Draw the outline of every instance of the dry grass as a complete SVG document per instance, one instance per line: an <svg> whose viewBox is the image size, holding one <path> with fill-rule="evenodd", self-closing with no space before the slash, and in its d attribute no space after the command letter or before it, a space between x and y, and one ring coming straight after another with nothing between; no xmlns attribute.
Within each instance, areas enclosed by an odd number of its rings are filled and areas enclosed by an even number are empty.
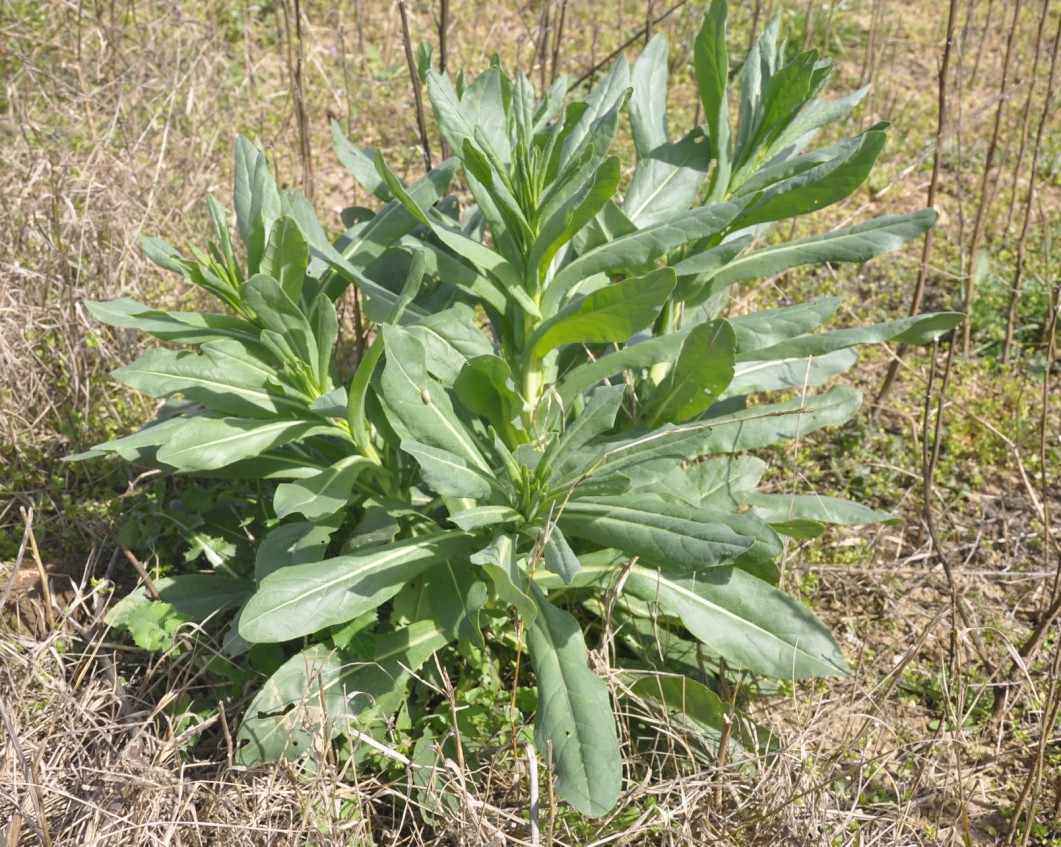
<svg viewBox="0 0 1061 847"><path fill-rule="evenodd" d="M382 146L401 170L420 166L416 131L394 4L361 0L346 8L303 3L305 125L299 127L291 84L290 3L120 4L0 0L0 488L0 535L11 558L0 576L0 842L7 845L531 844L527 822L528 761L499 755L474 774L437 761L435 796L410 795L409 770L390 782L327 767L310 777L282 768L250 772L232 765L231 719L175 714L174 707L199 681L196 654L161 661L115 643L100 622L108 598L94 586L123 574L124 562L77 502L125 487L57 464L58 457L129 427L150 410L106 382L105 372L133 358L139 339L91 323L83 300L124 296L174 304L184 296L153 270L135 246L140 233L161 233L177 244L200 241L204 194L228 195L230 148L239 131L261 137L285 182L312 181L325 222L335 227L342 206L366 203L331 156L326 121L336 116L360 144ZM790 550L786 585L804 594L834 629L856 672L850 679L801 688L756 702L757 718L784 742L778 754L758 761L716 761L688 729L624 696L628 727L641 723L659 730L653 747L628 747L630 780L617 818L591 826L550 810L543 769L542 843L560 845L634 844L917 845L1061 842L1061 749L1056 735L1059 628L1045 616L1057 597L1056 484L1058 413L1053 395L1023 371L959 367L942 410L947 436L931 501L939 545L922 521L922 444L934 429L936 411L923 419L929 371L924 358L911 358L870 439L872 474L893 480L887 494L908 523ZM999 82L1011 4L994 1L990 28L983 2L962 34L954 128L946 138L937 252L932 256L928 298L933 307L956 300L976 204L987 203L985 244L994 258L1012 248L1028 181L1028 156L1018 156L1024 115L1042 109L1046 69L1017 75L1000 102ZM921 0L850 0L829 6L802 1L788 6L790 24L814 7L818 38L840 51L841 92L871 73L880 83L860 119L895 118L897 129L872 191L834 210L836 219L912 208L923 202L932 150L936 68L946 11ZM479 67L496 48L508 65L535 71L535 44L542 42L540 5L453 3L449 67ZM917 267L917 247L872 269L809 281L791 276L760 287L754 297L804 296L811 285L844 292L861 316L902 311ZM568 5L559 70L577 73L608 54L642 25L646 4L600 2ZM1057 283L1048 248L1057 213L1055 119L1035 194L1042 243L1026 269L1046 290ZM823 463L843 448L788 452L779 471L799 480L834 479ZM979 197L979 180L998 103L1004 103L1004 128L988 197ZM1030 69L1040 3L1026 2L1014 67ZM433 37L435 4L410 3L415 40ZM681 9L659 26L685 45L695 10ZM20 508L34 508L40 562L25 532ZM686 73L673 93L681 114L693 114ZM859 377L871 391L886 361L877 359ZM1012 828L1016 803L1039 827ZM1021 655L1031 632L1045 621L1042 643ZM415 804L448 810L424 823ZM732 15L745 28L754 12L748 3ZM1005 691L1005 709L991 717L992 698ZM938 402L939 372L927 397Z"/></svg>

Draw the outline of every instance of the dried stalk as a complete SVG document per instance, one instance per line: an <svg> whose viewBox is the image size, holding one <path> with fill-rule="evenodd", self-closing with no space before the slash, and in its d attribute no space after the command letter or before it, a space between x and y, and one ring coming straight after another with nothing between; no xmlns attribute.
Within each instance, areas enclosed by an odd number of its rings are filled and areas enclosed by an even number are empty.
<svg viewBox="0 0 1061 847"><path fill-rule="evenodd" d="M426 170L430 171L433 166L429 142L427 134L421 83L417 69L411 43L406 0L398 0L398 5L401 22L403 45L414 94L415 102L417 123L420 136L423 157Z"/></svg>
<svg viewBox="0 0 1061 847"><path fill-rule="evenodd" d="M938 79L937 124L932 171L926 203L931 209L935 206L938 193L940 175L942 168L942 147L948 120L948 79L959 5L958 0L950 0L945 44ZM933 246L935 229L930 227L925 236L920 264L910 307L909 314L914 315L920 311L929 272L929 262ZM879 407L887 396L898 374L899 363L904 348L900 346L897 350L876 397L875 405Z"/></svg>
<svg viewBox="0 0 1061 847"><path fill-rule="evenodd" d="M990 177L999 142L1002 121L1007 98L1001 98L996 111L992 134L987 151L976 210L968 255L969 259L964 304L965 320L963 332L963 354L969 356L971 347L971 311L975 296L975 278L973 270L977 263L976 258L984 233L987 208L990 204ZM1020 18L1023 0L1015 0L1013 16L1008 36L1002 71L1000 90L1004 93L1008 87L1010 69Z"/></svg>

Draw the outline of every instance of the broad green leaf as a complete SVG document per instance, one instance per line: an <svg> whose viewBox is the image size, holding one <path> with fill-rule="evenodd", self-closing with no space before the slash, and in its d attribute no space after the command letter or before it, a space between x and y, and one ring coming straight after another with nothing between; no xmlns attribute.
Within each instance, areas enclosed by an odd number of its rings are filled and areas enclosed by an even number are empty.
<svg viewBox="0 0 1061 847"><path fill-rule="evenodd" d="M870 89L868 85L849 94L830 101L814 100L792 121L770 146L764 158L768 161L787 148L799 149L818 129L846 117L864 98Z"/></svg>
<svg viewBox="0 0 1061 847"><path fill-rule="evenodd" d="M781 403L754 407L717 419L707 421L708 430L698 438L688 429L692 441L698 441L697 450L700 455L711 453L731 453L760 448L808 434L823 427L840 425L850 419L861 405L861 393L847 386L836 386L822 394Z"/></svg>
<svg viewBox="0 0 1061 847"><path fill-rule="evenodd" d="M662 33L656 33L648 43L634 64L631 83L633 90L629 105L629 111L632 133L638 158L643 159L655 149L669 141L666 111L667 102L668 48L666 36Z"/></svg>
<svg viewBox="0 0 1061 847"><path fill-rule="evenodd" d="M273 572L285 567L319 561L323 559L330 538L338 527L338 522L333 520L313 523L306 521L280 524L269 530L260 543L256 554L254 576L259 582Z"/></svg>
<svg viewBox="0 0 1061 847"><path fill-rule="evenodd" d="M662 609L681 618L688 630L735 669L744 669L781 679L803 679L818 676L842 676L849 673L849 668L827 628L807 609L787 594L737 568L722 567L681 575L656 572L635 564L628 575L624 590L649 602L657 602Z"/></svg>
<svg viewBox="0 0 1061 847"><path fill-rule="evenodd" d="M264 417L268 415L298 415L306 407L269 389L269 381L277 379L277 371L246 355L241 344L225 340L216 340L203 345L204 356L190 352L161 349L148 350L132 364L113 371L111 375L120 382L153 397L168 397L179 393L211 410L227 414Z"/></svg>
<svg viewBox="0 0 1061 847"><path fill-rule="evenodd" d="M671 363L675 359L683 341L691 331L691 327L684 330L652 338L603 356L593 362L579 366L562 378L557 386L557 391L566 407L585 391L625 370L633 370L650 367L661 362Z"/></svg>
<svg viewBox="0 0 1061 847"><path fill-rule="evenodd" d="M880 217L867 222L821 235L764 248L741 256L722 269L711 282L712 291L720 291L733 284L744 280L770 276L800 265L827 262L839 262L862 263L880 254L896 250L908 241L922 234L935 223L938 214L929 208L911 214ZM674 267L679 276L684 272L680 263Z"/></svg>
<svg viewBox="0 0 1061 847"><path fill-rule="evenodd" d="M485 418L500 431L506 431L510 424L523 411L523 402L513 385L511 371L508 364L498 356L490 354L475 357L466 361L453 384L454 390L461 403L470 411Z"/></svg>
<svg viewBox="0 0 1061 847"><path fill-rule="evenodd" d="M736 344L734 332L726 320L721 319L697 325L683 341L676 360L662 381L648 397L640 418L646 426L653 427L665 421L682 422L700 414L715 402L733 378Z"/></svg>
<svg viewBox="0 0 1061 847"><path fill-rule="evenodd" d="M432 565L445 561L467 546L467 537L460 531L436 533L313 563L294 565L278 569L264 578L244 609L240 622L239 634L251 643L280 642L302 637L325 627L343 623L379 605L394 595L408 582Z"/></svg>
<svg viewBox="0 0 1061 847"><path fill-rule="evenodd" d="M805 333L817 328L835 313L841 302L839 297L826 297L806 303L754 312L744 315L728 318L736 336L738 356L756 350L770 347L785 340Z"/></svg>
<svg viewBox="0 0 1061 847"><path fill-rule="evenodd" d="M382 335L387 353L387 363L382 376L383 396L392 413L417 441L455 454L472 467L489 474L490 469L475 444L472 436L457 416L447 393L442 386L427 375L424 347L406 331L394 326L383 325Z"/></svg>
<svg viewBox="0 0 1061 847"><path fill-rule="evenodd" d="M684 471L700 492L702 508L726 511L734 511L746 502L750 493L754 492L767 466L761 459L749 456L725 456L705 460L690 466Z"/></svg>
<svg viewBox="0 0 1061 847"><path fill-rule="evenodd" d="M558 516L557 523L567 535L584 538L600 545L617 548L650 562L678 570L695 570L727 564L752 547L755 539L737 533L727 525L712 521L697 510L668 503L629 496L622 497L583 499L573 499Z"/></svg>
<svg viewBox="0 0 1061 847"><path fill-rule="evenodd" d="M233 417L219 418L202 415L181 420L181 425L173 430L159 450L157 459L181 472L221 468L238 461L253 457L294 440L317 434L334 433L334 427L296 420L267 421Z"/></svg>
<svg viewBox="0 0 1061 847"><path fill-rule="evenodd" d="M892 514L877 511L860 504L838 498L818 495L797 495L752 493L745 500L753 506L755 514L772 523L788 521L797 518L847 526L875 523L895 523L899 520Z"/></svg>
<svg viewBox="0 0 1061 847"><path fill-rule="evenodd" d="M561 576L565 583L569 584L581 567L578 559L558 527L554 525L547 530L547 536L544 544L543 557L544 563L547 569Z"/></svg>
<svg viewBox="0 0 1061 847"><path fill-rule="evenodd" d="M279 519L292 514L300 514L312 521L322 519L334 514L347 505L353 494L353 487L360 473L373 464L369 460L359 456L349 456L313 476L289 483L282 483L277 487L273 501L274 511Z"/></svg>
<svg viewBox="0 0 1061 847"><path fill-rule="evenodd" d="M847 371L854 365L858 357L857 352L850 349L843 349L826 355L787 359L745 362L737 365L733 379L723 397L741 396L757 392L774 391L789 388L802 390L821 385L837 374Z"/></svg>
<svg viewBox="0 0 1061 847"><path fill-rule="evenodd" d="M601 288L573 303L543 323L527 345L533 355L542 356L556 347L571 343L600 344L624 342L654 321L673 290L676 281L673 270L665 267L641 277L627 279Z"/></svg>
<svg viewBox="0 0 1061 847"><path fill-rule="evenodd" d="M711 157L711 146L704 138L702 130L696 128L678 142L662 144L640 159L624 198L622 207L625 214L641 228L659 223L689 208L696 200L707 174Z"/></svg>
<svg viewBox="0 0 1061 847"><path fill-rule="evenodd" d="M629 91L630 77L629 67L624 57L620 56L602 82L596 86L584 102L586 107L564 140L560 152L559 159L561 166L576 157L587 142L592 143L600 156L605 156L609 143L602 144L593 137L594 131L611 117L612 120L624 103Z"/></svg>
<svg viewBox="0 0 1061 847"><path fill-rule="evenodd" d="M487 586L478 576L479 569L458 557L429 568L424 577L424 586L431 612L432 619L454 638L482 649L485 643L479 627L479 611L488 600Z"/></svg>
<svg viewBox="0 0 1061 847"><path fill-rule="evenodd" d="M260 272L275 279L289 299L295 303L299 302L309 260L309 251L307 243L296 221L287 215L282 215L273 224L261 263Z"/></svg>
<svg viewBox="0 0 1061 847"><path fill-rule="evenodd" d="M417 621L406 627L379 636L369 661L345 663L337 652L328 650L324 645L314 645L293 657L269 679L251 703L237 735L237 741L243 744L236 757L240 764L252 765L285 759L293 760L317 753L321 738L333 738L351 726L363 732L371 727L367 720L384 718L399 708L411 675L449 641L431 621Z"/></svg>
<svg viewBox="0 0 1061 847"><path fill-rule="evenodd" d="M170 606L186 620L201 622L214 617L241 605L254 592L253 584L245 580L214 574L182 574L154 580L154 585L160 596L161 602ZM154 602L149 596L145 588L141 586L117 602L106 614L104 620L110 627L128 627L128 618L134 609Z"/></svg>
<svg viewBox="0 0 1061 847"><path fill-rule="evenodd" d="M614 808L621 788L622 762L614 719L607 687L588 667L586 648L578 620L552 605L537 586L532 586L533 597L539 612L527 632L527 643L539 690L539 706L535 721L535 744L543 754L551 747L558 795L588 817L599 817Z"/></svg>
<svg viewBox="0 0 1061 847"><path fill-rule="evenodd" d="M402 439L401 449L411 455L417 460L427 484L442 496L449 497L478 499L487 496L491 490L491 482L484 472L472 467L461 457L447 450L429 446L410 439Z"/></svg>
<svg viewBox="0 0 1061 847"><path fill-rule="evenodd" d="M467 360L494 353L492 344L476 323L473 311L468 306L458 305L439 313L422 318L414 324L405 327L406 331L420 341L425 351L425 363L429 372L446 384L452 384Z"/></svg>

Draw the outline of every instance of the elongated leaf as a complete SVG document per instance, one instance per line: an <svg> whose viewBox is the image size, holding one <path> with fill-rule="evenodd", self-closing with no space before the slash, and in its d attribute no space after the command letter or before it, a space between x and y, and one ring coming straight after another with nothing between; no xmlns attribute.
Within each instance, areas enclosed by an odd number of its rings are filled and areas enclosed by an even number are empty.
<svg viewBox="0 0 1061 847"><path fill-rule="evenodd" d="M528 344L534 355L543 356L553 348L572 343L599 344L624 342L654 321L673 290L676 280L672 268L661 268L642 277L632 278L598 289L544 322Z"/></svg>
<svg viewBox="0 0 1061 847"><path fill-rule="evenodd" d="M641 413L644 424L651 427L665 421L682 422L700 414L715 402L733 378L736 349L736 338L727 320L719 320L697 325L684 340L674 365L646 401L647 408Z"/></svg>
<svg viewBox="0 0 1061 847"><path fill-rule="evenodd" d="M723 396L728 397L745 395L757 392L775 391L787 388L804 389L820 386L837 374L847 371L854 365L858 358L856 350L843 349L823 356L749 362L736 365L734 377Z"/></svg>
<svg viewBox="0 0 1061 847"><path fill-rule="evenodd" d="M490 354L469 359L462 368L454 383L454 390L462 404L473 413L483 416L500 431L504 431L523 409L523 402L513 385L509 365L497 356Z"/></svg>
<svg viewBox="0 0 1061 847"><path fill-rule="evenodd" d="M578 558L571 548L560 529L554 525L550 529L544 544L544 562L547 569L561 576L565 583L570 583L581 567Z"/></svg>
<svg viewBox="0 0 1061 847"><path fill-rule="evenodd" d="M443 496L478 499L490 493L491 488L490 479L481 471L472 467L461 457L447 450L432 447L410 439L402 439L401 449L413 456L419 464L425 480L434 490Z"/></svg>
<svg viewBox="0 0 1061 847"><path fill-rule="evenodd" d="M633 91L629 105L629 111L632 133L638 158L643 159L652 151L669 141L669 136L666 113L667 99L668 53L667 39L663 33L656 33L648 43L634 64L631 83Z"/></svg>
<svg viewBox="0 0 1061 847"><path fill-rule="evenodd" d="M447 384L452 384L467 360L494 353L492 344L476 323L473 311L467 306L458 305L437 314L425 317L406 327L406 331L420 341L425 351L425 364L430 373Z"/></svg>
<svg viewBox="0 0 1061 847"><path fill-rule="evenodd" d="M558 794L578 810L589 817L598 817L611 810L618 798L621 786L622 766L617 734L607 687L587 666L587 653L581 630L576 618L552 605L537 586L531 586L538 614L527 632L527 644L539 687L539 706L535 721L535 744L544 753L551 746Z"/></svg>
<svg viewBox="0 0 1061 847"><path fill-rule="evenodd" d="M350 456L314 475L294 482L281 484L277 487L273 502L277 518L283 518L291 514L301 514L311 521L319 520L334 514L350 502L357 477L372 464L369 460L358 456Z"/></svg>
<svg viewBox="0 0 1061 847"><path fill-rule="evenodd" d="M695 129L678 142L662 144L640 159L623 201L623 212L640 227L651 226L689 208L698 196L711 160L711 147L699 129Z"/></svg>
<svg viewBox="0 0 1061 847"><path fill-rule="evenodd" d="M630 70L625 58L620 55L607 76L590 94L584 102L586 107L564 140L560 150L559 161L561 166L575 158L587 142L593 143L600 156L605 156L609 143L601 144L598 139L593 138L594 132L610 115L615 116L629 94Z"/></svg>
<svg viewBox="0 0 1061 847"><path fill-rule="evenodd" d="M529 626L536 618L539 607L528 593L530 580L521 570L517 557L517 536L513 533L496 533L490 545L470 557L471 563L480 566L491 580L498 597L516 610L525 626Z"/></svg>
<svg viewBox="0 0 1061 847"><path fill-rule="evenodd" d="M842 424L852 417L861 405L861 393L847 386L836 386L822 394L781 403L755 407L709 422L710 430L698 446L701 454L721 452L739 452L763 447L810 433L824 427Z"/></svg>
<svg viewBox="0 0 1061 847"><path fill-rule="evenodd" d="M158 460L182 472L221 468L241 460L252 458L281 445L312 435L335 432L332 427L301 420L287 420L269 421L236 417L218 418L204 415L180 420L180 426L172 429L157 453Z"/></svg>
<svg viewBox="0 0 1061 847"><path fill-rule="evenodd" d="M874 510L860 504L838 498L816 495L765 494L756 492L749 495L745 501L754 507L754 513L771 523L802 519L847 526L875 523L895 523L899 520L894 515Z"/></svg>
<svg viewBox="0 0 1061 847"><path fill-rule="evenodd" d="M417 340L398 327L386 325L381 329L388 358L382 379L384 398L393 414L415 439L427 445L454 453L471 467L490 473L489 468L475 444L473 438L455 413L448 395L441 386L427 375L424 348Z"/></svg>
<svg viewBox="0 0 1061 847"><path fill-rule="evenodd" d="M770 276L800 265L827 262L842 262L861 263L881 254L897 249L910 240L922 234L936 222L937 214L932 210L927 209L905 215L883 216L864 223L816 236L754 251L736 259L718 273L711 283L712 291L720 291L737 282L749 279ZM679 276L685 272L680 263L674 267Z"/></svg>
<svg viewBox="0 0 1061 847"><path fill-rule="evenodd" d="M554 314L566 293L583 280L597 273L635 269L691 241L716 235L723 231L739 212L742 206L731 203L722 203L699 208L619 238L591 250L568 265L554 277L546 291L542 309L544 315Z"/></svg>
<svg viewBox="0 0 1061 847"><path fill-rule="evenodd" d="M734 532L728 525L708 521L696 510L658 501L641 499L629 495L622 497L571 500L558 518L558 524L566 534L587 539L603 546L615 547L645 560L677 570L694 570L726 564L752 547L755 539Z"/></svg>
<svg viewBox="0 0 1061 847"><path fill-rule="evenodd" d="M714 183L722 191L728 188L731 165L729 108L726 91L729 77L729 65L726 38L727 6L725 0L713 0L694 42L694 64L696 80L708 127L713 155L718 163Z"/></svg>
<svg viewBox="0 0 1061 847"><path fill-rule="evenodd" d="M683 341L691 331L691 327L683 330L646 340L601 357L594 362L582 365L565 375L558 385L557 390L565 406L569 406L577 396L600 382L628 369L646 368L661 362L674 362Z"/></svg>
<svg viewBox="0 0 1061 847"><path fill-rule="evenodd" d="M485 643L479 627L479 612L488 600L487 586L479 577L480 570L467 561L458 558L441 563L428 570L424 578L424 587L431 610L432 619L454 638L481 648Z"/></svg>
<svg viewBox="0 0 1061 847"><path fill-rule="evenodd" d="M362 188L378 197L381 201L386 202L392 199L390 194L382 180L376 172L372 156L355 146L345 135L338 121L333 119L330 124L334 147L337 158L353 175Z"/></svg>
<svg viewBox="0 0 1061 847"><path fill-rule="evenodd" d="M318 372L319 352L313 330L305 315L283 290L274 278L258 273L240 288L241 298L255 313L265 329L283 338L299 361L318 377L318 384L323 385L324 381Z"/></svg>
<svg viewBox="0 0 1061 847"><path fill-rule="evenodd" d="M648 602L656 602L669 613L678 616L691 632L735 668L743 668L781 679L802 679L817 676L844 676L849 669L829 631L812 613L787 594L737 568L717 568L684 575L657 573L637 565L630 570L624 589Z"/></svg>
<svg viewBox="0 0 1061 847"><path fill-rule="evenodd" d="M615 195L621 178L620 162L617 156L606 159L592 174L592 178L588 180L546 218L531 249L528 267L539 274L543 272L558 250L568 243L574 235L590 222Z"/></svg>
<svg viewBox="0 0 1061 847"><path fill-rule="evenodd" d="M263 579L257 592L248 602L241 615L239 634L251 643L282 642L303 636L325 627L344 623L377 606L394 595L409 581L434 564L445 561L467 545L467 536L460 532L450 531L411 539L317 562L280 568Z"/></svg>
<svg viewBox="0 0 1061 847"><path fill-rule="evenodd" d="M234 202L240 236L247 250L247 262L250 275L257 273L266 248L266 241L274 222L281 214L280 194L263 153L244 137L240 137L237 142L234 193Z"/></svg>
<svg viewBox="0 0 1061 847"><path fill-rule="evenodd" d="M806 303L754 312L728 319L737 339L738 356L754 350L770 347L785 340L805 333L818 327L835 313L841 302L839 297L826 297Z"/></svg>
<svg viewBox="0 0 1061 847"><path fill-rule="evenodd" d="M624 395L626 390L625 386L601 387L593 392L581 413L577 415L568 427L550 445L543 456L541 462L544 467L551 468L554 474L558 475L567 470L566 465L567 457L578 452L588 441L608 431L613 426Z"/></svg>
<svg viewBox="0 0 1061 847"><path fill-rule="evenodd" d="M484 527L513 522L520 519L520 514L510 507L502 505L487 505L470 508L450 515L449 520L457 526L466 531L470 531Z"/></svg>
<svg viewBox="0 0 1061 847"><path fill-rule="evenodd" d="M197 345L220 338L232 338L263 351L256 327L244 320L226 315L218 315L194 312L169 312L155 309L129 298L119 298L109 301L86 301L85 305L95 318L108 325L142 331L163 340L186 345Z"/></svg>
<svg viewBox="0 0 1061 847"><path fill-rule="evenodd" d="M268 380L276 378L277 372L245 354L242 345L226 340L210 341L203 349L209 355L197 355L191 352L156 349L147 351L133 363L111 372L115 379L152 397L168 397L178 393L214 411L234 415L263 416L284 413L290 416L304 410L304 406L268 389Z"/></svg>
<svg viewBox="0 0 1061 847"><path fill-rule="evenodd" d="M692 465L686 469L686 474L696 486L700 494L702 508L729 511L735 510L745 503L749 495L754 491L767 467L763 460L750 456L725 456L709 459Z"/></svg>
<svg viewBox="0 0 1061 847"><path fill-rule="evenodd" d="M300 298L309 259L309 251L307 243L296 221L287 215L283 215L274 222L265 249L260 268L261 273L268 275L277 281L284 292L292 302L298 303Z"/></svg>
<svg viewBox="0 0 1061 847"><path fill-rule="evenodd" d="M253 592L253 584L245 580L214 574L183 574L171 577L164 577L154 580L154 586L160 596L161 602L168 604L186 619L201 622L237 607ZM112 627L127 627L130 613L138 607L153 602L144 587L139 587L116 603L105 615L105 622Z"/></svg>

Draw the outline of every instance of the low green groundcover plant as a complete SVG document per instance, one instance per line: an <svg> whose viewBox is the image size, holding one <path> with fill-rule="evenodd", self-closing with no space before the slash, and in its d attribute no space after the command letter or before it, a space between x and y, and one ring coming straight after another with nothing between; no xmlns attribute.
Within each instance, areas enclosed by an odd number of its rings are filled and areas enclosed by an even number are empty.
<svg viewBox="0 0 1061 847"><path fill-rule="evenodd" d="M410 186L334 129L338 155L381 206L347 213L348 229L332 242L302 194L279 191L263 154L244 138L237 145L234 201L240 248L233 243L221 203L208 199L214 243L188 257L156 237L142 240L151 259L222 301L218 313L166 312L126 299L88 304L98 320L169 341L115 372L116 380L165 401L149 426L90 451L188 477L250 482L260 512L251 565L206 546L212 570L158 580L161 602L135 592L111 611L110 623L145 632L145 622L196 620L220 634L226 657L272 669L247 708L238 735L242 763L338 755L364 762L398 728L415 739L414 761L433 761L431 744L452 726L449 708L426 682L446 678L468 703L505 703L506 719L460 717L469 756L490 732L514 745L533 710L533 742L552 769L559 795L587 816L606 814L621 795L623 757L609 688L588 663L587 642L613 632L615 669L624 689L681 715L708 739L733 726L733 745L754 751L768 741L716 693L728 668L780 681L843 675L849 670L829 631L808 609L776 587L784 537L813 538L829 523L860 524L889 518L860 505L822 496L761 493L765 463L750 452L847 421L861 405L858 392L845 386L817 389L853 364L860 343L925 343L956 325L961 316L935 313L856 329L817 331L839 307L835 297L727 317L733 286L802 265L867 261L923 233L936 219L931 210L878 218L797 241L767 238L771 226L847 198L863 182L886 141L884 123L830 146L810 148L817 130L848 115L866 91L822 100L832 67L812 50L789 57L773 20L753 45L739 75L739 107L731 110L725 0L714 0L695 39L693 60L705 123L674 139L667 122L668 47L662 34L653 38L631 69L622 57L584 99L569 103L563 78L540 97L525 74L510 77L495 63L472 80L425 71L426 91L451 157ZM353 373L339 379L337 301L350 285L359 289L371 338ZM623 162L608 153L626 115L637 159L625 190ZM474 202L446 193L458 178ZM523 688L528 658L539 695Z"/></svg>

